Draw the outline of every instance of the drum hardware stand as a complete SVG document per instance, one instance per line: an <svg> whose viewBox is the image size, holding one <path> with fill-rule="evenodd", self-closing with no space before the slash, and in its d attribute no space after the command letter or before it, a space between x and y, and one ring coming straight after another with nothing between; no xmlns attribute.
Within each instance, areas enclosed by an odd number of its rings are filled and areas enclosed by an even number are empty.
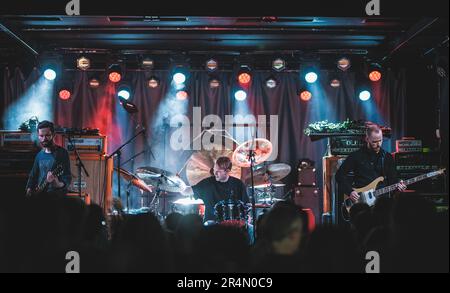
<svg viewBox="0 0 450 293"><path fill-rule="evenodd" d="M252 218L253 232L253 236L254 242L256 239L256 208L255 197L254 178L254 173L253 171L255 159L255 153L253 149L254 147L254 143L252 143L252 147L250 148L248 158L249 156L250 162L251 182L251 186L252 194L251 198L252 208Z"/></svg>

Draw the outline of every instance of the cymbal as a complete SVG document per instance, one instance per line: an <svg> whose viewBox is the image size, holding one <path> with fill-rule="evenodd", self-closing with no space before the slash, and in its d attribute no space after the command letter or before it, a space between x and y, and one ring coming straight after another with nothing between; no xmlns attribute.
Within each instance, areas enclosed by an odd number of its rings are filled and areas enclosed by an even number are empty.
<svg viewBox="0 0 450 293"><path fill-rule="evenodd" d="M153 191L152 186L147 185L144 181L135 175L121 168L120 168L119 172L121 176L122 177L133 185L144 191L152 192ZM117 171L117 168L114 168L115 171Z"/></svg>
<svg viewBox="0 0 450 293"><path fill-rule="evenodd" d="M176 175L168 171L154 167L139 167L135 172L140 179L144 180L146 184L158 187L162 190L170 192L179 192L183 191L186 187L186 185L182 179Z"/></svg>
<svg viewBox="0 0 450 293"><path fill-rule="evenodd" d="M231 158L234 151L226 149L221 145L216 144L211 147L211 150L201 150L194 153L190 157L186 167L186 176L188 181L190 185L194 185L206 178L212 176L211 171L217 158L224 156ZM241 168L233 164L232 169L230 175L237 178L241 178Z"/></svg>
<svg viewBox="0 0 450 293"><path fill-rule="evenodd" d="M276 163L272 164L257 166L256 170L253 171L254 177L254 182L255 186L268 185L272 182L276 182L276 184L283 184L278 182L285 177L290 173L291 169L290 165L282 163ZM246 184L251 185L251 172L245 178Z"/></svg>
<svg viewBox="0 0 450 293"><path fill-rule="evenodd" d="M254 155L255 160L254 164L257 165L267 160L270 156L272 152L272 144L269 140L262 138L255 138L257 139L247 141L241 144L237 147L233 153L232 160L235 165L242 167L250 167L251 163L249 156L249 150L253 149L255 156Z"/></svg>
<svg viewBox="0 0 450 293"><path fill-rule="evenodd" d="M277 187L281 187L285 186L285 184L281 182L275 182L271 183L270 182L266 183L257 185L254 186L255 189L263 189L271 187L269 186Z"/></svg>

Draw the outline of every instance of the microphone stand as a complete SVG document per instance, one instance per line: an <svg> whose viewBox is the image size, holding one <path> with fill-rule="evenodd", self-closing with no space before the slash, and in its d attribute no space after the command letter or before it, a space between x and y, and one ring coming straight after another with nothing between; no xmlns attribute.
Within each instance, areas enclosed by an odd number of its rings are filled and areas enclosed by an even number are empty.
<svg viewBox="0 0 450 293"><path fill-rule="evenodd" d="M118 195L121 200L121 193L120 174L120 166L121 154L121 150L128 144L138 136L146 131L143 129L137 133L127 141L116 149L114 152L107 156L106 155L106 160L107 160L116 155L117 155L117 169L118 187ZM127 211L129 210L128 201L127 199Z"/></svg>
<svg viewBox="0 0 450 293"><path fill-rule="evenodd" d="M88 178L89 176L89 174L86 169L80 157L76 147L71 138L70 134L68 134L68 140L72 147L76 156L76 164L78 172L78 194L80 198L82 197L81 190L81 176L82 172L81 170L82 168Z"/></svg>

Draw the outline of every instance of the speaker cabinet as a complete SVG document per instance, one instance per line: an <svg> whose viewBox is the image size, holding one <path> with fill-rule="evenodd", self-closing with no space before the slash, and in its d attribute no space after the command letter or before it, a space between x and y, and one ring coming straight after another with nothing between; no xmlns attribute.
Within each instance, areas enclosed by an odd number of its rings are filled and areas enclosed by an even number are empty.
<svg viewBox="0 0 450 293"><path fill-rule="evenodd" d="M323 216L327 216L330 217L333 224L338 224L340 215L340 204L342 203L342 199L337 186L335 178L335 174L345 160L347 156L327 156L323 158L322 164L323 168Z"/></svg>
<svg viewBox="0 0 450 293"><path fill-rule="evenodd" d="M106 160L104 155L90 154L81 154L80 157L89 175L88 178L82 169L81 178L81 192L90 195L90 201L101 206L106 213L110 209L112 202L112 181L113 163L112 159ZM72 181L68 190L77 194L79 185L78 168L76 165L76 156L70 154Z"/></svg>
<svg viewBox="0 0 450 293"><path fill-rule="evenodd" d="M296 187L295 189L294 200L295 204L300 206L305 209L309 209L311 210L315 220L315 223L320 223L320 219L319 196L319 189L314 187Z"/></svg>

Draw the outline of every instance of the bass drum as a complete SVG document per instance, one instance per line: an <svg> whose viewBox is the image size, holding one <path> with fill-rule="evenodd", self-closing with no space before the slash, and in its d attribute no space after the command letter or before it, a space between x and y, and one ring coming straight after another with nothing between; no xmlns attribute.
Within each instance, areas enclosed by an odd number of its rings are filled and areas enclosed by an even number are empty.
<svg viewBox="0 0 450 293"><path fill-rule="evenodd" d="M228 225L241 227L245 227L246 225L247 212L246 205L242 201L228 200L222 200L217 203L214 207L214 211L216 218L217 223L224 225Z"/></svg>

